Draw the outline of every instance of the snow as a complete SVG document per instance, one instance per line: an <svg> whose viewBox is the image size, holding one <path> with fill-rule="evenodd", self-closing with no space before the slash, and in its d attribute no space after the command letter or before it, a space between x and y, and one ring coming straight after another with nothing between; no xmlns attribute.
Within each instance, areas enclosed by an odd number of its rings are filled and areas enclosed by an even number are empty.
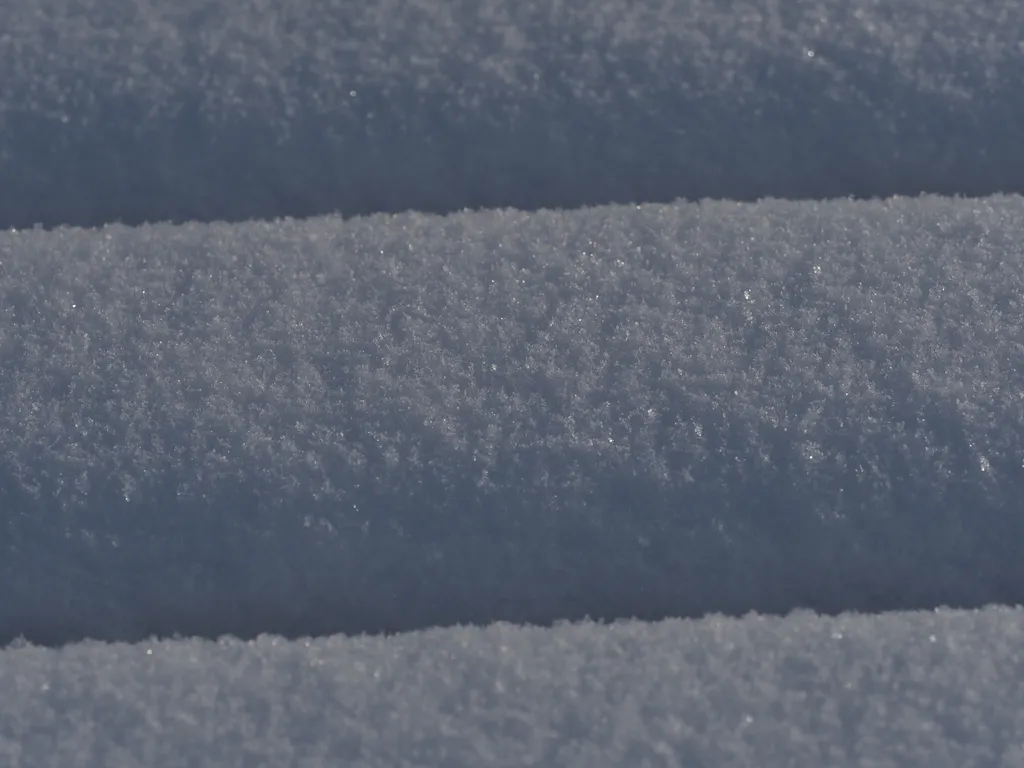
<svg viewBox="0 0 1024 768"><path fill-rule="evenodd" d="M5 1L0 35L0 651L0 764L16 766L343 765L547 766L736 765L1019 766L1023 761L1019 650L1024 623L1022 339L1024 167L1021 145L1024 6L1014 3L675 0L399 3L85 0Z"/></svg>

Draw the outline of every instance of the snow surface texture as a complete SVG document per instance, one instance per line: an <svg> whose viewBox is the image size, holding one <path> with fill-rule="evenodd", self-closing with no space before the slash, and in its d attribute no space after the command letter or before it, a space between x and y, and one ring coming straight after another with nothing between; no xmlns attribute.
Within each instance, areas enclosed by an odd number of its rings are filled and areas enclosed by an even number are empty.
<svg viewBox="0 0 1024 768"><path fill-rule="evenodd" d="M0 321L0 645L0 766L152 766L1008 766L1024 765L1022 638L1024 445L1024 198L1013 196L817 202L684 203L675 198L812 198L1024 192L1023 6L1012 1L758 2L276 2L0 0L0 228ZM191 224L32 231L26 227L148 220ZM301 221L203 223L320 214Z"/></svg>
<svg viewBox="0 0 1024 768"><path fill-rule="evenodd" d="M563 626L546 630L505 625L420 632L387 638L333 638L290 643L265 636L254 642L179 640L127 646L87 643L57 651L38 648L7 649L0 668L0 758L7 765L62 768L223 765L266 766L556 766L560 768L605 768L621 766L867 766L911 768L1024 765L1024 710L1020 705L1024 619L1020 611L990 609L974 614L900 614L823 618L804 613L784 618L759 618Z"/></svg>
<svg viewBox="0 0 1024 768"><path fill-rule="evenodd" d="M1013 197L964 202L937 198L872 202L647 205L553 213L483 212L438 217L413 214L276 223L172 225L1 234L0 498L8 509L0 634L54 642L86 636L127 639L163 634L378 632L464 622L702 615L708 611L879 610L1023 602L1024 478L1024 199Z"/></svg>
<svg viewBox="0 0 1024 768"><path fill-rule="evenodd" d="M523 209L711 197L737 199L1024 192L1024 103L1019 94L1024 61L1024 5L1017 0L792 0L745 2L714 0L365 0L46 0L0 0L0 227L175 220L236 220L339 212L347 215L412 209L434 212L508 205Z"/></svg>

